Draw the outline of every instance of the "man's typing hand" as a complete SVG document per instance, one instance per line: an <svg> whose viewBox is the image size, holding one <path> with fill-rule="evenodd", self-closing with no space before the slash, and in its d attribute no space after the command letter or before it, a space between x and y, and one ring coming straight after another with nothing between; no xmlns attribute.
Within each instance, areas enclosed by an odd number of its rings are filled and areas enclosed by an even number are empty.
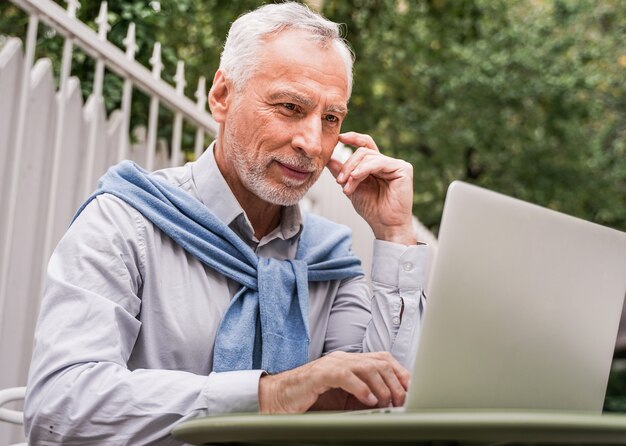
<svg viewBox="0 0 626 446"><path fill-rule="evenodd" d="M259 383L259 404L261 413L301 413L311 409L316 410L346 410L359 408L399 406L403 404L408 386L410 373L387 352L357 353L333 352L321 358L294 369L274 375L263 376Z"/></svg>
<svg viewBox="0 0 626 446"><path fill-rule="evenodd" d="M409 163L381 154L371 136L352 132L340 134L339 139L342 143L358 148L344 164L332 158L327 166L353 204L357 212L365 219L372 229L377 239L410 245L416 243L412 223L413 181L413 168Z"/></svg>

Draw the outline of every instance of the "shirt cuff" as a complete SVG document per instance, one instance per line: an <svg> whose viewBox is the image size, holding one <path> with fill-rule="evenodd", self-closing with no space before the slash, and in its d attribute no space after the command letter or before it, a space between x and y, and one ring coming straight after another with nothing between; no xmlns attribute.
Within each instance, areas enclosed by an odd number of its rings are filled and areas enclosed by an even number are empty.
<svg viewBox="0 0 626 446"><path fill-rule="evenodd" d="M258 389L260 377L265 372L262 370L242 370L244 371L212 372L208 377L208 381L205 390L208 414L230 413L241 412L258 412L259 408Z"/></svg>
<svg viewBox="0 0 626 446"><path fill-rule="evenodd" d="M430 256L430 246L421 244L409 246L376 239L373 246L372 281L391 287L393 287L401 291L406 290L423 289L428 273Z"/></svg>

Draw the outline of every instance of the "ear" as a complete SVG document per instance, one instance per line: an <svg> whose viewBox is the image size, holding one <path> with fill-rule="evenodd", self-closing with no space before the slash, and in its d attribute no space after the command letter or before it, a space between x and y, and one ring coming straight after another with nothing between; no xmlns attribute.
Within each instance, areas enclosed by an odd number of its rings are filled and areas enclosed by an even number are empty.
<svg viewBox="0 0 626 446"><path fill-rule="evenodd" d="M233 91L233 85L224 75L221 69L216 71L214 78L213 83L208 96L208 102L211 113L216 122L221 124L225 122Z"/></svg>

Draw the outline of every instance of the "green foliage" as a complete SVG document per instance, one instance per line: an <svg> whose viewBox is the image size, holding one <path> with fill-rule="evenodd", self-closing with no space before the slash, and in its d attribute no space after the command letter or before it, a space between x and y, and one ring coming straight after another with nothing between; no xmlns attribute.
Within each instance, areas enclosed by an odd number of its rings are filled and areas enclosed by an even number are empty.
<svg viewBox="0 0 626 446"><path fill-rule="evenodd" d="M626 412L626 368L618 368L614 367L609 378L604 406L604 411L609 412Z"/></svg>
<svg viewBox="0 0 626 446"><path fill-rule="evenodd" d="M415 168L415 212L430 228L437 228L447 183L455 179L461 179L626 231L626 163L625 66L618 61L626 52L623 42L626 31L626 9L620 1L534 2L525 0L401 1L328 0L324 12L333 19L347 24L347 37L356 51L355 86L346 128L371 133L385 152L411 161Z"/></svg>
<svg viewBox="0 0 626 446"><path fill-rule="evenodd" d="M384 152L410 161L415 166L415 214L436 232L447 185L454 179L464 180L626 231L626 8L621 0L579 0L575 2L562 0L325 0L322 12L332 20L346 24L348 38L357 54L354 91L344 129L372 134ZM160 0L109 1L110 41L121 47L129 22L137 23L138 60L147 66L155 39L163 43L163 78L171 83L178 58L186 62L187 95L192 97L201 74L210 79L217 67L223 41L231 22L240 14L265 2L258 0ZM25 35L26 16L5 1L0 6L0 29L5 34ZM76 51L72 73L80 77L85 97L91 92L94 60ZM40 32L38 56L51 56L57 69L63 40L45 31ZM122 82L115 76L107 75L106 104L109 111L119 106ZM99 1L84 1L78 16L96 30ZM147 122L148 99L135 92L133 124ZM160 136L170 135L172 120L169 112L161 113ZM190 149L193 133L189 131L183 145Z"/></svg>

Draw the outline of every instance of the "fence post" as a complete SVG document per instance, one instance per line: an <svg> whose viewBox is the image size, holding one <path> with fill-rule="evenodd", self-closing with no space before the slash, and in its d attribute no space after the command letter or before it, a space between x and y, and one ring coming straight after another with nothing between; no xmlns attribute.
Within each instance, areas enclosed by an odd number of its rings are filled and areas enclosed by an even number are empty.
<svg viewBox="0 0 626 446"><path fill-rule="evenodd" d="M180 165L181 157L182 122L182 113L178 110L175 115L174 121L171 150L171 166L175 167ZM179 96L184 96L184 89L186 85L184 74L184 61L178 61L176 74L174 78L176 85L176 91Z"/></svg>
<svg viewBox="0 0 626 446"><path fill-rule="evenodd" d="M154 168L154 162L156 147L156 142L158 119L159 103L159 99L156 95L152 95L150 103L148 129L146 165L145 168L151 172ZM160 80L161 76L161 72L163 67L161 59L161 46L159 42L156 42L153 50L153 54L149 62L152 66L152 77L156 80Z"/></svg>

